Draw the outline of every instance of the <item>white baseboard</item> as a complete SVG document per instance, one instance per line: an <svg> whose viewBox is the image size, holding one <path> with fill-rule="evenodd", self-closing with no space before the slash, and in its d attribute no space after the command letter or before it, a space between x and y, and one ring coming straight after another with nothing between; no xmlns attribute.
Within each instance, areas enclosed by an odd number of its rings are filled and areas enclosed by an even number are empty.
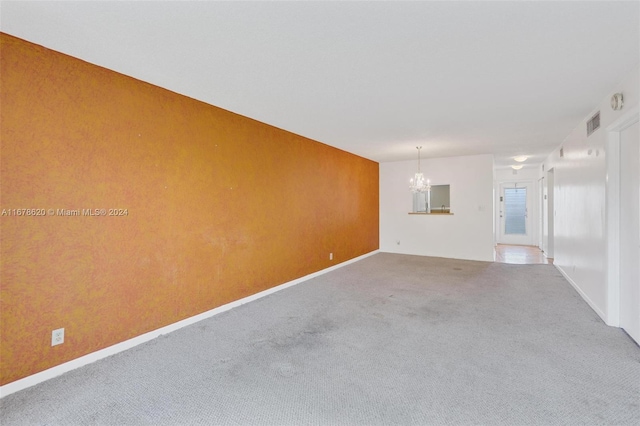
<svg viewBox="0 0 640 426"><path fill-rule="evenodd" d="M602 311L587 295L561 267L557 265L554 265L556 268L564 277L574 288L579 294L589 305L598 315L603 321L606 325L607 322L606 319L606 315Z"/></svg>
<svg viewBox="0 0 640 426"><path fill-rule="evenodd" d="M111 346L64 363L0 387L0 398L30 387L70 371L92 363L99 360L129 349L163 335L174 331L252 301L324 274L378 253L379 249L366 254L319 271L271 288L188 318Z"/></svg>

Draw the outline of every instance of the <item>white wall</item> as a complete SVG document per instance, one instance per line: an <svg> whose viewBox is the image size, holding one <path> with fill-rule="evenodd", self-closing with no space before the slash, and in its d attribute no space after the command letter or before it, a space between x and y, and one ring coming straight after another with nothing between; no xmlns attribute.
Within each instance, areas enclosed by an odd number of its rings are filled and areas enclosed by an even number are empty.
<svg viewBox="0 0 640 426"><path fill-rule="evenodd" d="M607 319L607 283L606 186L607 178L606 155L607 127L629 110L638 105L639 78L637 66L623 82L609 92L601 102L570 134L561 145L564 151L564 158L559 157L560 146L545 160L545 170L554 169L554 201L555 205L554 264L560 269L592 307L603 319ZM586 137L586 123L598 109L600 113L601 127L590 136ZM623 92L625 99L625 107L619 111L613 111L610 106L610 96L617 92Z"/></svg>
<svg viewBox="0 0 640 426"><path fill-rule="evenodd" d="M412 195L408 187L410 181L417 169L417 160L411 161L380 163L380 251L387 252L473 260L494 261L493 227L493 155L476 155L422 160L422 170L433 185L450 184L451 210L454 215L408 215L412 208Z"/></svg>
<svg viewBox="0 0 640 426"><path fill-rule="evenodd" d="M500 204L499 200L500 194L500 185L507 182L530 183L533 193L531 205L528 208L528 213L531 219L531 230L532 236L531 245L538 245L540 230L540 226L539 222L540 218L540 196L539 192L540 165L533 165L527 164L521 170L515 171L510 167L506 168L496 169L495 174L495 192L494 207L497 213L495 216L495 229L498 234L500 231L500 220L499 216L500 208Z"/></svg>

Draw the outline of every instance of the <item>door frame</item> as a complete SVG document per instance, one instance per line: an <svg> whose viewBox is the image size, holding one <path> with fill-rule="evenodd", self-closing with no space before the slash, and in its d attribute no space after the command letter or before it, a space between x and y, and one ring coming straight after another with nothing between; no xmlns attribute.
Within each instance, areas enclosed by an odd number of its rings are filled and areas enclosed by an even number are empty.
<svg viewBox="0 0 640 426"><path fill-rule="evenodd" d="M545 210L544 203L545 205L544 190L544 185L546 185L546 181L544 175L538 179L538 199L539 203L538 208L539 208L538 215L538 230L537 235L538 239L538 243L537 245L540 250L544 252L544 228L545 224L544 215Z"/></svg>
<svg viewBox="0 0 640 426"><path fill-rule="evenodd" d="M620 327L620 220L621 192L620 184L621 166L620 157L621 151L620 134L623 130L640 120L639 107L636 106L623 115L606 128L607 135L606 140L606 207L605 211L606 219L606 234L607 256L606 268L607 274L607 305L606 324L611 326Z"/></svg>
<svg viewBox="0 0 640 426"><path fill-rule="evenodd" d="M537 189L535 182L530 179L524 179L522 180L515 179L498 182L497 188L496 199L497 213L496 217L497 221L496 233L496 240L498 244L511 244L503 241L503 219L500 215L504 213L503 206L503 201L500 201L504 188L513 188L519 185L527 185L527 217L528 223L527 236L529 239L528 243L523 245L534 245L534 238L537 233L537 225L535 215L535 205Z"/></svg>
<svg viewBox="0 0 640 426"><path fill-rule="evenodd" d="M554 258L555 246L555 218L556 214L555 201L555 168L550 168L546 173L547 196L546 203L547 211L545 212L546 216L546 223L547 239L545 249L543 250L544 254L547 258Z"/></svg>

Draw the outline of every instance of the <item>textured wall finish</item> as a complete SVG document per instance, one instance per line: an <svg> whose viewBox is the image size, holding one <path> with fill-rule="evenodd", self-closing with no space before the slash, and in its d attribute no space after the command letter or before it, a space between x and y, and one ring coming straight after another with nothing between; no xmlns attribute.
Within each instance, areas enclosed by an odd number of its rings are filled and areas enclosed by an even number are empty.
<svg viewBox="0 0 640 426"><path fill-rule="evenodd" d="M1 33L1 206L1 385L210 309L372 251L378 249L378 164L354 155L15 38ZM51 347L51 330L65 327L65 344ZM20 215L12 209L42 209L43 216Z"/></svg>

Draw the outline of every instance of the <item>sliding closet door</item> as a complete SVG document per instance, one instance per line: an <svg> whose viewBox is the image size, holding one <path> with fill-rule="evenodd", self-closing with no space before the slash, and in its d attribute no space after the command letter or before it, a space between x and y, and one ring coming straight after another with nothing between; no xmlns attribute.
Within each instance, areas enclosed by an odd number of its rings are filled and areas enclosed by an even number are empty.
<svg viewBox="0 0 640 426"><path fill-rule="evenodd" d="M620 186L621 205L620 216L620 325L635 341L640 343L640 171L639 125L637 121L620 132L620 169L621 173Z"/></svg>

